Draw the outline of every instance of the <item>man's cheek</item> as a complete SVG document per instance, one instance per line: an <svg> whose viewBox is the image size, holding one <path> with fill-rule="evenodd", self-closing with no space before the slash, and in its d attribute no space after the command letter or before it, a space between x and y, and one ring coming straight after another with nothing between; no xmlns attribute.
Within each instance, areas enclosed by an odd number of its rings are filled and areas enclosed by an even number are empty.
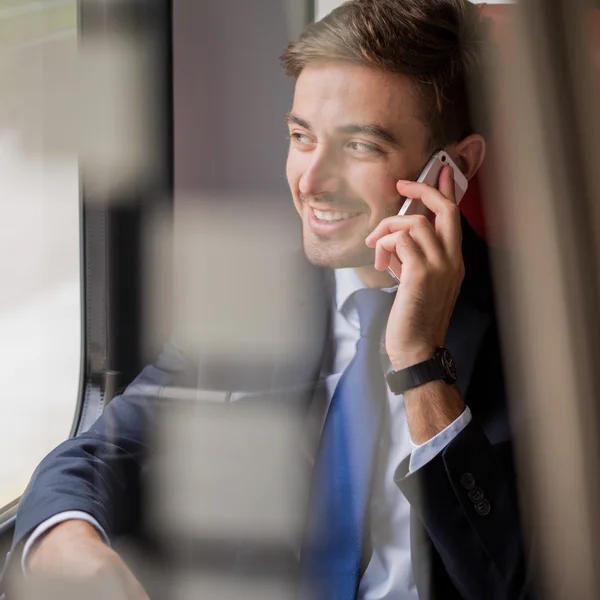
<svg viewBox="0 0 600 600"><path fill-rule="evenodd" d="M288 184L290 188L293 193L296 193L297 187L297 179L294 175L294 173L292 169L288 167L286 170L286 177Z"/></svg>
<svg viewBox="0 0 600 600"><path fill-rule="evenodd" d="M398 195L391 194L386 188L385 192L377 196L373 196L372 200L369 204L372 219L379 221L393 214L397 214L400 208L400 200Z"/></svg>
<svg viewBox="0 0 600 600"><path fill-rule="evenodd" d="M398 214L405 200L406 199L398 195L393 196L387 206L387 217L392 216Z"/></svg>
<svg viewBox="0 0 600 600"><path fill-rule="evenodd" d="M300 178L301 173L299 167L294 159L294 157L289 150L286 163L286 175L289 186L293 190L297 189Z"/></svg>

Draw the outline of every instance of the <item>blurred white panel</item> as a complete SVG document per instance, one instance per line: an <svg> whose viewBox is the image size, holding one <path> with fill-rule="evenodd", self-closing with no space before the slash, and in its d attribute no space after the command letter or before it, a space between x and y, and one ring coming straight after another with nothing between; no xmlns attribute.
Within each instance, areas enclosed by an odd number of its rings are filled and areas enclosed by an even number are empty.
<svg viewBox="0 0 600 600"><path fill-rule="evenodd" d="M81 49L78 74L78 100L80 104L76 113L80 115L77 137L86 184L86 194L92 198L97 197L104 201L106 195L121 194L134 187L153 172L152 149L156 141L153 136L155 129L150 119L152 112L151 99L156 96L152 84L153 55L138 36L130 35L96 35L87 40Z"/></svg>
<svg viewBox="0 0 600 600"><path fill-rule="evenodd" d="M275 580L256 578L235 578L225 574L220 577L210 573L191 573L175 579L172 586L173 592L172 600L238 600L242 599L247 600L291 600L297 597L297 590L287 582Z"/></svg>
<svg viewBox="0 0 600 600"><path fill-rule="evenodd" d="M568 0L550 8L543 3L520 3L511 25L509 42L503 45L491 83L496 94L495 161L486 167L491 175L485 190L488 223L500 223L502 250L495 253L497 303L500 313L517 454L524 533L533 540L533 572L537 575L536 596L543 599L590 598L598 597L598 433L597 354L594 341L598 326L596 309L590 310L590 286L598 282L597 259L589 242L597 235L597 220L591 219L586 202L597 206L597 108L585 84L583 56L587 50L583 24L585 1ZM578 198L569 208L565 211L565 198ZM587 163L580 158L588 151Z"/></svg>
<svg viewBox="0 0 600 600"><path fill-rule="evenodd" d="M155 129L150 121L151 101L155 94L152 84L152 55L138 37L131 35L101 34L89 35L84 44L77 45L76 31L69 30L8 48L1 66L7 71L8 93L0 97L0 126L19 130L24 149L30 155L78 156L86 181L86 193L90 199L98 197L104 201L107 195L122 195L151 173Z"/></svg>
<svg viewBox="0 0 600 600"><path fill-rule="evenodd" d="M301 423L296 413L243 400L232 404L196 402L165 403L159 415L155 441L156 463L151 484L149 526L170 539L201 543L235 543L239 542L295 544L299 538L303 521L306 483L298 450Z"/></svg>
<svg viewBox="0 0 600 600"><path fill-rule="evenodd" d="M178 336L201 351L203 356L217 359L230 358L247 361L262 361L269 357L294 357L305 351L313 332L303 311L303 297L311 294L302 276L303 255L301 249L301 221L276 207L288 206L290 199L238 194L212 194L178 199L175 228L175 325Z"/></svg>
<svg viewBox="0 0 600 600"><path fill-rule="evenodd" d="M60 581L55 578L38 577L15 580L16 584L10 595L17 600L80 600L84 598L88 600L127 600L132 597L126 594L122 581L114 577L99 577L95 582L85 581L77 581L75 576L72 581Z"/></svg>

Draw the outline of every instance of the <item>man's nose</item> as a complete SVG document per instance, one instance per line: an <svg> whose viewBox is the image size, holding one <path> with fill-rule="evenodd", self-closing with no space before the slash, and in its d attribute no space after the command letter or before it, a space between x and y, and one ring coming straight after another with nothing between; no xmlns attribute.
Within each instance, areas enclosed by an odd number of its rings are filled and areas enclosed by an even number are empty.
<svg viewBox="0 0 600 600"><path fill-rule="evenodd" d="M339 193L341 188L341 167L337 156L334 151L323 148L319 148L313 152L310 163L300 179L299 188L300 193L307 196L315 196L325 193Z"/></svg>

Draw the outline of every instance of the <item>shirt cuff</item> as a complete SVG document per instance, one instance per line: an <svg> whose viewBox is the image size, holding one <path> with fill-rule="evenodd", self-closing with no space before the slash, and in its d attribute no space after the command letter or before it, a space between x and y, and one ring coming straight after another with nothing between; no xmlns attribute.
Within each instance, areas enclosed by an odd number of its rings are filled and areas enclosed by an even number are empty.
<svg viewBox="0 0 600 600"><path fill-rule="evenodd" d="M409 473L412 473L423 467L445 448L471 421L472 417L469 407L466 407L462 414L454 421L443 430L426 442L420 445L412 444L414 448L409 461Z"/></svg>
<svg viewBox="0 0 600 600"><path fill-rule="evenodd" d="M21 561L21 566L24 574L27 575L27 562L30 552L43 535L51 528L67 520L81 520L85 521L94 527L102 537L104 542L110 546L110 541L106 533L94 517L87 513L82 511L75 511L66 511L56 514L40 524L28 538L23 550Z"/></svg>

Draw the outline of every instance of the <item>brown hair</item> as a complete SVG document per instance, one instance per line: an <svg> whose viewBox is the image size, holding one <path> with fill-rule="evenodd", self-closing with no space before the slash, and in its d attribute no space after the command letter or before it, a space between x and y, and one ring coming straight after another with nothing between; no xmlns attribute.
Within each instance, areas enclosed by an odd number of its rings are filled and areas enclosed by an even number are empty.
<svg viewBox="0 0 600 600"><path fill-rule="evenodd" d="M297 78L305 67L312 62L326 60L344 60L406 75L412 79L420 96L423 120L430 130L430 145L432 150L454 143L474 132L470 107L470 88L472 84L480 85L487 38L479 13L479 8L466 0L349 0L321 20L308 26L300 38L289 45L280 59L288 74Z"/></svg>

